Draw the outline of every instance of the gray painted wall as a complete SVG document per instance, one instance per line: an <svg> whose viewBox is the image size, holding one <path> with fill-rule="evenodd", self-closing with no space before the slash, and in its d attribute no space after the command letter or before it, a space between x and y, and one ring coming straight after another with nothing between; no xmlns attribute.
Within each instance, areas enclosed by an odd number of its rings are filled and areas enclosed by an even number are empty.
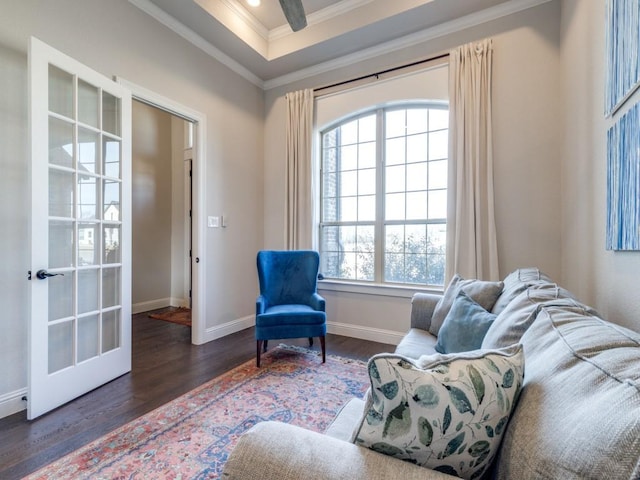
<svg viewBox="0 0 640 480"><path fill-rule="evenodd" d="M285 112L284 94L289 91L326 85L436 55L470 41L490 37L494 40L493 99L493 122L496 218L501 277L519 267L537 266L559 282L562 278L561 259L561 182L560 178L561 152L562 103L560 83L560 3L550 2L534 8L374 59L268 91L266 95L264 206L265 246L269 248L282 248L284 190ZM338 291L326 287L322 293L327 296L330 330L368 338L376 338L392 342L409 327L409 298L411 291L393 292L402 296L378 297L380 290L367 293ZM360 328L362 324L379 331L372 332Z"/></svg>
<svg viewBox="0 0 640 480"><path fill-rule="evenodd" d="M39 0L0 0L0 98L0 216L1 222L0 301L3 311L0 321L0 363L3 367L0 376L0 417L23 407L20 401L27 384L27 329L29 310L27 272L30 268L28 241L29 204L27 122L27 56L28 38L32 35L110 78L116 75L206 115L207 121L205 171L206 194L203 216L225 212L229 219L226 229L207 229L205 240L206 254L197 267L205 270L205 310L202 317L208 330L251 315L253 311L257 284L255 272L255 253L262 246L263 150L263 92L124 0L106 2L101 0L58 0L54 2Z"/></svg>
<svg viewBox="0 0 640 480"><path fill-rule="evenodd" d="M171 298L172 259L171 255L172 235L172 116L168 113L138 102L133 102L132 115L132 220L132 305Z"/></svg>
<svg viewBox="0 0 640 480"><path fill-rule="evenodd" d="M561 227L563 251L562 260L563 282L582 299L596 308L602 316L640 332L640 252L613 252L605 250L606 206L606 136L608 128L631 106L640 100L640 91L636 93L613 119L604 119L605 51L605 1L562 0L562 35L561 54L564 121L562 127L565 134L562 151L562 193L561 202L563 215Z"/></svg>

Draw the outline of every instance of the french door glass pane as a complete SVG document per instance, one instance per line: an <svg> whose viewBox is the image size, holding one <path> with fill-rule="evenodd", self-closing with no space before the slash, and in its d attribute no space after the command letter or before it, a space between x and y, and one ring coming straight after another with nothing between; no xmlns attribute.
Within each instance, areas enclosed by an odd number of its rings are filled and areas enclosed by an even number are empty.
<svg viewBox="0 0 640 480"><path fill-rule="evenodd" d="M105 264L119 263L121 262L120 241L120 226L104 226L104 258L103 260Z"/></svg>
<svg viewBox="0 0 640 480"><path fill-rule="evenodd" d="M99 307L99 279L100 269L95 269L79 270L78 273L78 314L81 314L96 311Z"/></svg>
<svg viewBox="0 0 640 480"><path fill-rule="evenodd" d="M90 220L99 218L98 203L98 189L100 183L96 177L79 173L78 176L78 197L79 218L85 220Z"/></svg>
<svg viewBox="0 0 640 480"><path fill-rule="evenodd" d="M120 117L120 99L104 91L102 95L103 121L102 129L117 136L121 136Z"/></svg>
<svg viewBox="0 0 640 480"><path fill-rule="evenodd" d="M97 356L99 353L99 315L96 314L85 317L78 318L78 346L77 361L81 362Z"/></svg>
<svg viewBox="0 0 640 480"><path fill-rule="evenodd" d="M72 320L49 326L48 339L48 373L50 374L73 365L74 336L73 320Z"/></svg>
<svg viewBox="0 0 640 480"><path fill-rule="evenodd" d="M72 267L74 264L74 224L73 222L51 220L49 223L49 268L57 268Z"/></svg>
<svg viewBox="0 0 640 480"><path fill-rule="evenodd" d="M90 126L97 128L99 128L99 92L97 88L79 79L78 84L78 121Z"/></svg>
<svg viewBox="0 0 640 480"><path fill-rule="evenodd" d="M120 178L121 173L120 166L120 141L103 136L103 174L106 176L116 178Z"/></svg>
<svg viewBox="0 0 640 480"><path fill-rule="evenodd" d="M100 135L96 132L78 127L78 168L81 172L98 173L99 161Z"/></svg>
<svg viewBox="0 0 640 480"><path fill-rule="evenodd" d="M70 271L58 276L52 277L47 280L48 284L48 300L49 320L52 321L73 316L74 312L74 272Z"/></svg>
<svg viewBox="0 0 640 480"><path fill-rule="evenodd" d="M49 65L49 78L48 83L49 97L49 111L62 115L69 118L73 118L73 76L70 74L52 65Z"/></svg>
<svg viewBox="0 0 640 480"><path fill-rule="evenodd" d="M104 311L102 318L102 327L103 331L102 338L102 353L104 353L117 348L120 346L120 325L121 309L105 312Z"/></svg>
<svg viewBox="0 0 640 480"><path fill-rule="evenodd" d="M74 174L70 172L62 171L54 169L50 169L49 174L49 216L72 218L74 210Z"/></svg>
<svg viewBox="0 0 640 480"><path fill-rule="evenodd" d="M99 265L100 231L99 224L94 223L82 223L78 225L78 263L80 266Z"/></svg>
<svg viewBox="0 0 640 480"><path fill-rule="evenodd" d="M49 121L49 163L52 164L70 168L74 167L73 151L73 124L64 121L50 116Z"/></svg>
<svg viewBox="0 0 640 480"><path fill-rule="evenodd" d="M109 180L104 180L103 183L104 186L103 191L103 219L106 221L121 221L120 210L120 182Z"/></svg>
<svg viewBox="0 0 640 480"><path fill-rule="evenodd" d="M102 272L102 307L107 308L120 305L121 275L121 267L115 267L113 268L104 268Z"/></svg>

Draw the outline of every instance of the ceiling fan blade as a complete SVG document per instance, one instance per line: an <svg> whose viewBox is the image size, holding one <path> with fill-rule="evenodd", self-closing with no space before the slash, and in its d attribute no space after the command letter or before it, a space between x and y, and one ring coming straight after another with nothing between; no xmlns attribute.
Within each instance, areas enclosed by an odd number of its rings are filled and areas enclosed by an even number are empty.
<svg viewBox="0 0 640 480"><path fill-rule="evenodd" d="M296 32L307 26L307 22L302 0L279 0L284 14L293 31Z"/></svg>

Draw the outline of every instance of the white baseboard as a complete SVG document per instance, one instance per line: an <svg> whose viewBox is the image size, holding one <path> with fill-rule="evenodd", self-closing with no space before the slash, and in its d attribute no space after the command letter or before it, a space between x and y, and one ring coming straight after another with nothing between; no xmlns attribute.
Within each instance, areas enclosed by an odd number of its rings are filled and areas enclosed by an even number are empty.
<svg viewBox="0 0 640 480"><path fill-rule="evenodd" d="M185 307L185 308L189 307L190 301L189 303L189 299L185 298L170 297L170 306L173 307Z"/></svg>
<svg viewBox="0 0 640 480"><path fill-rule="evenodd" d="M206 328L202 344L205 343L251 327L255 325L255 315L252 315L241 318L213 327Z"/></svg>
<svg viewBox="0 0 640 480"><path fill-rule="evenodd" d="M327 329L329 333L367 340L382 343L394 345L399 344L406 332L399 332L334 322L327 322ZM255 325L255 316L251 315L227 323L206 329L202 344L251 327Z"/></svg>
<svg viewBox="0 0 640 480"><path fill-rule="evenodd" d="M159 299L148 301L132 304L132 314L135 314L172 306L172 298L162 298L164 299Z"/></svg>
<svg viewBox="0 0 640 480"><path fill-rule="evenodd" d="M27 394L27 389L25 388L16 391L5 394L0 396L0 419L26 409L26 401L21 399Z"/></svg>
<svg viewBox="0 0 640 480"><path fill-rule="evenodd" d="M382 343L394 345L398 345L406 333L392 331L381 329L360 326L334 322L327 322L327 329L329 333L367 340Z"/></svg>

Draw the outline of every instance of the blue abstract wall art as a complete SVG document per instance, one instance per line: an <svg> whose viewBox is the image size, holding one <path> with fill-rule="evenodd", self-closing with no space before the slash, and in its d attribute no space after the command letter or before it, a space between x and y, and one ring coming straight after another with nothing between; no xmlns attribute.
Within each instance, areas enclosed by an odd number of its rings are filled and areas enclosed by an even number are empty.
<svg viewBox="0 0 640 480"><path fill-rule="evenodd" d="M608 156L607 163L607 227L606 246L607 250L640 250L640 103L636 103L628 112L621 116L615 124L608 130L607 147Z"/></svg>
<svg viewBox="0 0 640 480"><path fill-rule="evenodd" d="M640 85L640 62L639 58L640 48L640 0L608 0L607 5L606 39L607 71L605 103L605 114L608 118L617 111L635 91Z"/></svg>

